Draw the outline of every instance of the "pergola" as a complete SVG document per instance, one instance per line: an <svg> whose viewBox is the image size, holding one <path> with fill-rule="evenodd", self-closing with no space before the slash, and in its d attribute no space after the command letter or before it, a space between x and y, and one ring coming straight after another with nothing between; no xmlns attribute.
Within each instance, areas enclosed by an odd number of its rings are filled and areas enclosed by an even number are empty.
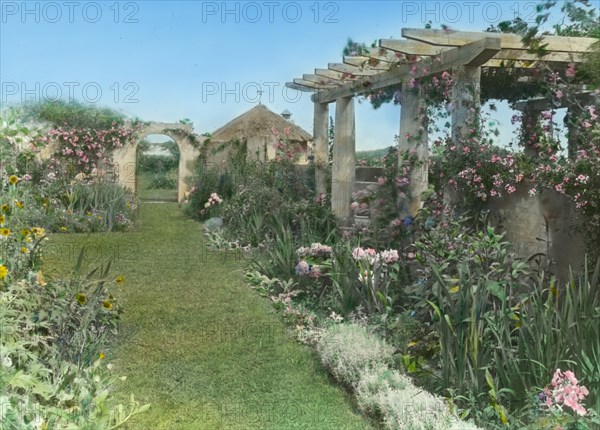
<svg viewBox="0 0 600 430"><path fill-rule="evenodd" d="M411 80L439 74L451 70L454 83L451 96L454 107L451 114L451 137L458 144L467 135L474 111L480 106L480 87L482 68L506 68L521 69L525 81L529 69L533 70L542 62L551 66L564 68L567 63L582 63L583 56L598 39L591 38L544 36L545 53L542 57L523 44L521 36L515 34L423 29L402 29L402 39L380 39L376 48L369 48L360 56L346 56L341 63L329 63L327 69L317 69L285 85L291 88L314 93L311 98L314 103L314 144L317 169L317 192L324 192L326 188L325 169L328 157L328 135L329 103L336 102L331 205L333 211L340 220L348 220L352 218L351 201L355 178L355 119L354 100L355 96L401 84L401 111L399 137L399 152L409 151L416 156L418 161L411 171L409 188L410 208L413 215L421 208L421 194L428 189L428 137L417 118L426 109L424 98L408 87ZM535 105L523 104L523 110L530 113L547 108L548 100L537 101Z"/></svg>

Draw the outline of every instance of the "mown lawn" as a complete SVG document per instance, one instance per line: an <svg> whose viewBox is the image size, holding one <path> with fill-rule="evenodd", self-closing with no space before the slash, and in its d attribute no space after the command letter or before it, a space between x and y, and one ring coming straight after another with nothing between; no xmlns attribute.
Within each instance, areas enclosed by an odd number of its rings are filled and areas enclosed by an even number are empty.
<svg viewBox="0 0 600 430"><path fill-rule="evenodd" d="M369 429L373 426L356 412L347 394L331 382L311 351L291 338L286 327L267 301L245 285L242 280L242 262L239 255L215 253L207 250L199 224L184 217L174 203L142 203L136 232L87 235L72 234L54 235L51 239L53 250L46 266L46 273L61 273L73 266L79 249L88 243L87 263L93 264L108 256L115 256L112 273L125 275L126 283L115 287L115 295L124 308L121 336L107 355L117 373L129 377L117 387L124 402L132 392L141 401L152 405L150 411L138 417L126 428L143 430L164 429L309 429L313 430Z"/></svg>

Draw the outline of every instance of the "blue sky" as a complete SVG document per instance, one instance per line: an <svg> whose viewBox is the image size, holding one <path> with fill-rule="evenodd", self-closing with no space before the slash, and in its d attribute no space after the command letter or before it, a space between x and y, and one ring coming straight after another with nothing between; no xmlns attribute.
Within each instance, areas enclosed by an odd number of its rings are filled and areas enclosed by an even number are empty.
<svg viewBox="0 0 600 430"><path fill-rule="evenodd" d="M4 105L27 99L73 98L111 107L144 120L174 122L187 117L193 121L196 133L211 132L258 103L257 88L262 91L261 102L277 113L289 109L295 123L312 132L312 105L309 94L284 89L285 82L333 62L341 62L341 52L348 38L368 43L380 38L399 38L402 27L422 28L430 20L435 29L446 23L455 29L480 31L501 21L511 19L518 13L526 20L533 20L535 2L527 1L426 1L258 1L254 2L152 1L112 1L38 2L0 1L0 67L1 101ZM391 146L399 127L400 107L389 105L374 111L368 102L356 105L357 150ZM505 140L511 137L510 112L502 108L499 116Z"/></svg>

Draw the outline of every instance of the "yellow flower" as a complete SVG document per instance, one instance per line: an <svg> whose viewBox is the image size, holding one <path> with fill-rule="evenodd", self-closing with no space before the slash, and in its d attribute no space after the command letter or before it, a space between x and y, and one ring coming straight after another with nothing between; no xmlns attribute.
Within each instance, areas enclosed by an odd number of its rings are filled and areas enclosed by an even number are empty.
<svg viewBox="0 0 600 430"><path fill-rule="evenodd" d="M13 175L12 174L9 178L9 182L11 185L15 185L19 182L19 178L17 176Z"/></svg>
<svg viewBox="0 0 600 430"><path fill-rule="evenodd" d="M21 231L21 235L26 236L28 236L31 232L30 230L26 229L22 229Z"/></svg>
<svg viewBox="0 0 600 430"><path fill-rule="evenodd" d="M2 204L1 208L2 212L6 213L7 212L11 209L10 208L8 204Z"/></svg>
<svg viewBox="0 0 600 430"><path fill-rule="evenodd" d="M85 304L87 299L85 295L80 293L79 292L76 296L76 298L77 302L81 305L83 305Z"/></svg>
<svg viewBox="0 0 600 430"><path fill-rule="evenodd" d="M10 229L6 228L2 228L1 230L0 228L0 235L6 237L8 237L11 233Z"/></svg>
<svg viewBox="0 0 600 430"><path fill-rule="evenodd" d="M61 226L59 229L59 230L64 232L68 231L68 228L64 226Z"/></svg>
<svg viewBox="0 0 600 430"><path fill-rule="evenodd" d="M45 229L43 228L33 227L31 230L35 237L37 238L43 236L45 233Z"/></svg>
<svg viewBox="0 0 600 430"><path fill-rule="evenodd" d="M32 242L32 239L30 235L27 235L24 239L25 242L28 243Z"/></svg>
<svg viewBox="0 0 600 430"><path fill-rule="evenodd" d="M45 287L47 284L47 282L44 277L42 273L43 272L37 272L36 277L36 279L38 283L41 287Z"/></svg>
<svg viewBox="0 0 600 430"><path fill-rule="evenodd" d="M113 305L112 304L109 300L105 300L104 302L103 300L102 306L105 308L109 310L112 309Z"/></svg>
<svg viewBox="0 0 600 430"><path fill-rule="evenodd" d="M99 357L101 360L105 359L106 356L105 355L102 351L99 355Z"/></svg>
<svg viewBox="0 0 600 430"><path fill-rule="evenodd" d="M115 282L120 285L124 283L125 281L125 280L124 276L120 275L119 275L115 278Z"/></svg>
<svg viewBox="0 0 600 430"><path fill-rule="evenodd" d="M5 216L0 214L0 224L4 224L5 220Z"/></svg>
<svg viewBox="0 0 600 430"><path fill-rule="evenodd" d="M8 270L4 265L0 265L0 280L5 278L8 274Z"/></svg>
<svg viewBox="0 0 600 430"><path fill-rule="evenodd" d="M15 200L15 204L18 208L22 208L24 207L24 203L21 201L19 201Z"/></svg>
<svg viewBox="0 0 600 430"><path fill-rule="evenodd" d="M21 247L21 251L23 254L27 254L29 253L29 249L25 247Z"/></svg>

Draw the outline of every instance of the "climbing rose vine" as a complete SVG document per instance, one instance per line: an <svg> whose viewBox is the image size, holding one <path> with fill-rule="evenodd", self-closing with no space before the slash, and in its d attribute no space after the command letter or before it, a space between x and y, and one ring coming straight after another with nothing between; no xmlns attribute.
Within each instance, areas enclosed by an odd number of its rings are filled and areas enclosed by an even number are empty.
<svg viewBox="0 0 600 430"><path fill-rule="evenodd" d="M101 165L112 165L111 151L131 143L136 137L137 126L119 126L113 123L111 129L67 129L59 127L51 130L39 140L44 144L56 143L57 147L53 159L56 166L63 162L70 166L70 173L76 174L81 173L88 174Z"/></svg>

